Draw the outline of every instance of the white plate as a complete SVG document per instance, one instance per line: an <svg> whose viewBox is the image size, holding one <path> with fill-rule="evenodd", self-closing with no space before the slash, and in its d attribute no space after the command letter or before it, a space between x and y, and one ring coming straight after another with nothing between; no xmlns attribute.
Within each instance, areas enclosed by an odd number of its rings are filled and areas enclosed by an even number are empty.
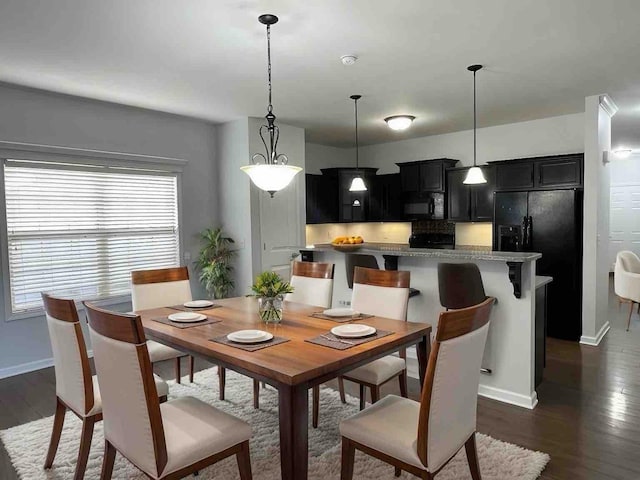
<svg viewBox="0 0 640 480"><path fill-rule="evenodd" d="M168 319L175 322L188 323L197 322L202 321L208 319L205 315L193 312L178 312L180 313L169 314Z"/></svg>
<svg viewBox="0 0 640 480"><path fill-rule="evenodd" d="M233 332L227 335L227 339L234 342L241 343L258 343L267 341L272 339L274 337L271 333L259 330L243 330L239 331Z"/></svg>
<svg viewBox="0 0 640 480"><path fill-rule="evenodd" d="M357 338L369 336L375 334L377 330L373 327L367 325L357 324L349 324L337 326L331 329L331 333L339 337L353 338Z"/></svg>
<svg viewBox="0 0 640 480"><path fill-rule="evenodd" d="M323 311L323 314L327 316L339 318L340 317L351 317L356 316L360 313L350 308L334 308L328 309Z"/></svg>
<svg viewBox="0 0 640 480"><path fill-rule="evenodd" d="M184 303L183 306L190 308L200 308L209 307L214 305L212 301L208 300L192 300L194 301L189 301Z"/></svg>

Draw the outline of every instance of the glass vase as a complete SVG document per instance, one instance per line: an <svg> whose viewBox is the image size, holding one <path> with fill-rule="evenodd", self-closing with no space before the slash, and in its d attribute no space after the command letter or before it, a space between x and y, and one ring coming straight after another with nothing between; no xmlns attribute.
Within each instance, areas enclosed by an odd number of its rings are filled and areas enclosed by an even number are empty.
<svg viewBox="0 0 640 480"><path fill-rule="evenodd" d="M264 323L279 323L282 321L283 309L283 295L279 295L274 297L258 297L258 309L260 317Z"/></svg>

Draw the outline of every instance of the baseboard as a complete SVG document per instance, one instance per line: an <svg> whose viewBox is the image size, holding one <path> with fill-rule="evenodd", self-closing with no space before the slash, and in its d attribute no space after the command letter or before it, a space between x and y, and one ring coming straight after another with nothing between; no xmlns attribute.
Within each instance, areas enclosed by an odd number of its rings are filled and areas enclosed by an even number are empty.
<svg viewBox="0 0 640 480"><path fill-rule="evenodd" d="M524 395L509 391L480 384L478 394L481 396L528 409L534 409L538 402L537 394L535 391L529 396Z"/></svg>
<svg viewBox="0 0 640 480"><path fill-rule="evenodd" d="M6 378L39 370L46 368L52 367L54 363L52 357L44 359L38 360L0 369L0 379ZM90 358L93 357L93 350L88 350L88 355Z"/></svg>
<svg viewBox="0 0 640 480"><path fill-rule="evenodd" d="M598 346L601 341L610 329L610 323L608 320L601 328L595 337L581 336L580 341L581 344L593 346Z"/></svg>

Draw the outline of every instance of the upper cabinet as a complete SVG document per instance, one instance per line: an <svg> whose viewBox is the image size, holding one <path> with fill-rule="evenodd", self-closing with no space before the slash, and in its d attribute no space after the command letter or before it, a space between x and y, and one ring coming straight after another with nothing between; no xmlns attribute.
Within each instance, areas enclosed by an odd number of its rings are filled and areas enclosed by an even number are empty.
<svg viewBox="0 0 640 480"><path fill-rule="evenodd" d="M401 190L401 178L400 174L385 174L372 177L372 182L370 187L369 206L369 215L368 219L371 221L399 221L403 219L403 203L399 193Z"/></svg>
<svg viewBox="0 0 640 480"><path fill-rule="evenodd" d="M570 154L553 156L522 159L490 163L496 167L496 191L526 190L527 191L541 189L581 188L583 184L583 154Z"/></svg>
<svg viewBox="0 0 640 480"><path fill-rule="evenodd" d="M448 219L452 221L461 222L490 222L493 218L493 199L495 188L495 181L496 169L491 166L483 166L482 169L487 180L487 184L473 185L466 185L463 183L469 168L462 168L448 169L446 177L447 181Z"/></svg>
<svg viewBox="0 0 640 480"><path fill-rule="evenodd" d="M338 221L338 185L337 176L305 174L306 186L306 223L310 224L333 223Z"/></svg>
<svg viewBox="0 0 640 480"><path fill-rule="evenodd" d="M401 185L403 194L411 194L427 192L444 192L446 186L445 173L447 168L454 167L459 161L447 158L442 159L426 160L402 163L397 163L400 169Z"/></svg>

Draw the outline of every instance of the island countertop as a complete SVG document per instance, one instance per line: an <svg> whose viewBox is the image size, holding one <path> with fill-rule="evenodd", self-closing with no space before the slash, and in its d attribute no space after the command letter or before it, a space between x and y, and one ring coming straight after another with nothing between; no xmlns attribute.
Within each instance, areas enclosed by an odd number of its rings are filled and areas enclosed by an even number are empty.
<svg viewBox="0 0 640 480"><path fill-rule="evenodd" d="M534 252L510 252L494 251L487 247L483 247L463 246L457 249L444 249L412 248L408 244L386 243L363 243L361 248L353 251L343 253L352 253L373 254L406 257L418 257L452 259L471 261L481 260L488 261L514 262L521 263L530 262L541 258L542 254ZM308 245L304 247L290 247L302 251L336 251L330 243L320 244Z"/></svg>

